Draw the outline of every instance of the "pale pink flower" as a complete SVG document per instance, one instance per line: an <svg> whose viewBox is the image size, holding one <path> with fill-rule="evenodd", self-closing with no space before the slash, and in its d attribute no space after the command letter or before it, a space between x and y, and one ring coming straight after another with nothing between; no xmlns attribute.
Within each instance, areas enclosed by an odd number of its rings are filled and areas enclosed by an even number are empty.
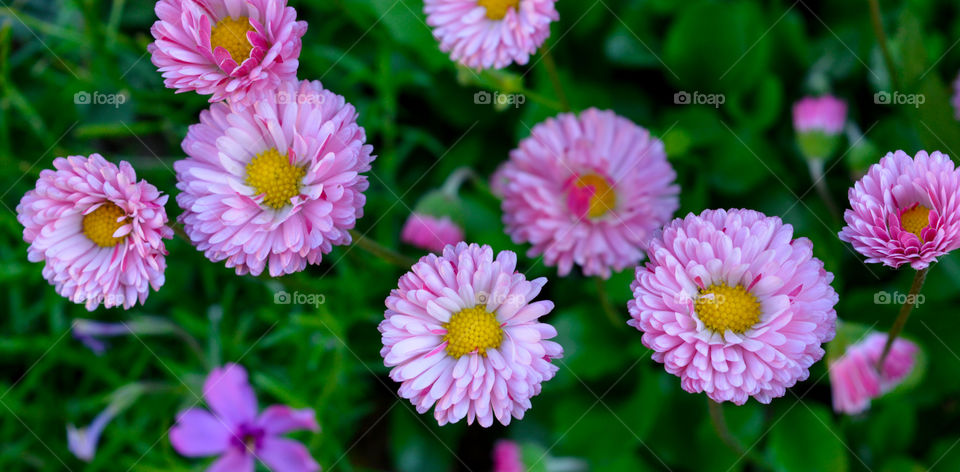
<svg viewBox="0 0 960 472"><path fill-rule="evenodd" d="M23 238L29 244L28 257L31 262L44 262L43 277L56 287L58 293L76 303L83 303L91 311L102 303L106 308L121 306L128 309L138 302L144 303L151 289L158 290L164 283L165 257L167 253L163 240L173 238L164 207L168 198L146 181L138 181L131 165L123 160L118 166L93 153L89 157L75 156L54 159L55 170L43 170L33 190L28 191L17 206L18 220L24 227Z"/></svg>
<svg viewBox="0 0 960 472"><path fill-rule="evenodd" d="M638 267L632 288L634 299L629 302L630 324L643 332L642 343L653 351L653 359L664 364L666 371L680 377L683 389L692 393L705 392L713 401L743 404L751 396L764 404L785 394L786 389L809 376L809 367L824 356L822 345L835 335L837 294L829 284L834 278L812 254L812 243L806 238L794 238L792 227L756 211L739 210L709 210L672 221L650 241L648 252L651 258L645 267Z"/></svg>
<svg viewBox="0 0 960 472"><path fill-rule="evenodd" d="M524 472L526 468L522 460L521 448L517 443L507 440L497 440L494 446L493 453L493 472Z"/></svg>
<svg viewBox="0 0 960 472"><path fill-rule="evenodd" d="M315 264L336 245L350 244L349 230L362 215L368 181L362 173L370 170L372 147L365 144L365 131L357 123L357 112L343 97L323 89L319 82L285 82L276 92L260 97L254 106L236 107L223 103L214 104L200 115L200 123L190 127L182 147L189 157L174 164L180 192L176 201L185 210L180 219L192 242L213 262L224 261L240 275L248 273L258 275L267 267L272 277L304 270L308 263Z"/></svg>
<svg viewBox="0 0 960 472"><path fill-rule="evenodd" d="M799 133L818 131L828 135L835 135L840 133L843 129L846 121L847 107L844 101L830 95L825 95L820 97L805 97L793 105L793 120L795 130Z"/></svg>
<svg viewBox="0 0 960 472"><path fill-rule="evenodd" d="M427 214L412 213L405 223L402 230L401 239L408 244L437 253L441 252L446 245L458 243L464 239L463 229L448 216L438 218Z"/></svg>
<svg viewBox="0 0 960 472"><path fill-rule="evenodd" d="M296 11L283 0L158 0L155 10L158 19L150 30L156 41L147 46L153 62L165 79L165 85L180 92L196 90L200 95L211 95L210 102L228 99L244 103L252 94L274 90L283 80L295 80L301 48L301 39L307 28L306 22L296 20Z"/></svg>
<svg viewBox="0 0 960 472"><path fill-rule="evenodd" d="M256 459L275 472L308 472L319 471L320 467L311 456L307 448L298 442L282 437L286 433L299 430L319 431L313 409L293 409L284 405L272 405L258 414L257 398L248 381L247 372L240 365L228 364L212 371L203 385L203 399L212 411L196 408L191 408L178 414L176 423L171 429L169 435L172 446L180 454L187 457L219 456L206 472L254 472Z"/></svg>
<svg viewBox="0 0 960 472"><path fill-rule="evenodd" d="M858 414L869 408L871 401L896 387L913 369L918 348L914 343L901 338L895 339L883 366L882 372L877 372L877 366L888 336L884 333L872 333L864 341L848 346L843 356L830 364L829 371L833 400L833 407L835 411L848 414Z"/></svg>
<svg viewBox="0 0 960 472"><path fill-rule="evenodd" d="M557 370L550 360L562 356L562 346L549 340L558 334L553 326L537 321L553 309L551 301L532 302L546 282L545 278L527 281L523 274L516 271L516 254L503 250L495 258L491 247L462 243L447 246L441 255L430 254L422 258L399 280L399 288L392 291L386 301L385 319L379 326L384 347L381 352L392 379L401 383L399 395L411 401L420 414L434 407L434 415L440 425L457 422L465 417L470 425L475 421L485 427L491 426L495 417L503 425L509 424L512 417L522 419L525 411L531 407L530 399L541 392L541 383L552 378Z"/></svg>
<svg viewBox="0 0 960 472"><path fill-rule="evenodd" d="M948 156L938 152L919 151L914 159L902 151L887 154L878 164L871 166L867 174L848 191L851 208L844 213L846 225L839 234L840 239L849 243L871 263L880 263L895 268L907 263L917 270L926 268L939 257L960 247L960 172Z"/></svg>
<svg viewBox="0 0 960 472"><path fill-rule="evenodd" d="M521 65L527 64L529 59L550 35L550 23L559 19L555 6L556 0L424 0L424 10L427 16L427 24L433 28L433 34L440 42L440 50L450 53L451 59L473 69L503 68L514 62Z"/></svg>
<svg viewBox="0 0 960 472"><path fill-rule="evenodd" d="M612 269L618 271L635 265L643 259L647 240L653 231L669 220L679 205L674 170L667 161L662 143L643 128L611 112L591 108L578 115L565 113L537 125L510 155L510 159L496 175L495 189L503 194L503 219L506 231L516 243L532 243L528 257L542 256L546 265L557 266L560 276L568 274L575 263L581 267L585 275L598 275L608 279Z"/></svg>

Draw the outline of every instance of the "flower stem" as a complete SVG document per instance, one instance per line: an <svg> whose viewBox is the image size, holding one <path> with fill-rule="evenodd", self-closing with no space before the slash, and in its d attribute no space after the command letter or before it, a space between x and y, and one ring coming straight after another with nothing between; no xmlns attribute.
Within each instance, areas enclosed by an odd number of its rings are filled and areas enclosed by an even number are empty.
<svg viewBox="0 0 960 472"><path fill-rule="evenodd" d="M884 62L893 85L895 89L900 89L899 78L896 73L893 59L888 46L887 37L883 28L882 17L880 9L879 0L868 0L870 7L871 21L874 32L883 56Z"/></svg>
<svg viewBox="0 0 960 472"><path fill-rule="evenodd" d="M741 458L745 458L758 467L768 470L773 470L769 463L764 459L751 450L745 450L738 440L731 433L726 422L721 404L707 397L709 414L714 427L721 440L736 454Z"/></svg>
<svg viewBox="0 0 960 472"><path fill-rule="evenodd" d="M442 186L441 191L448 197L452 199L457 197L459 189L465 180L474 177L474 173L470 167L460 167L453 171L447 178Z"/></svg>
<svg viewBox="0 0 960 472"><path fill-rule="evenodd" d="M877 364L877 369L882 372L882 368L895 340L902 331L909 318L925 280L930 267L916 271L909 293L901 308L898 316L889 330L887 339L884 348Z"/></svg>
<svg viewBox="0 0 960 472"><path fill-rule="evenodd" d="M355 245L375 256L391 264L404 268L409 268L418 261L385 247L366 237L356 230L350 230L350 234L354 241Z"/></svg>
<svg viewBox="0 0 960 472"><path fill-rule="evenodd" d="M832 198L826 185L824 170L824 159L819 158L817 159L807 159L811 178L818 193L833 218L835 223L840 223L842 220L840 212Z"/></svg>
<svg viewBox="0 0 960 472"><path fill-rule="evenodd" d="M542 63L543 61L558 99L562 105L563 111L569 112L571 109L570 104L564 91L561 83L555 62L549 48L546 45L541 48Z"/></svg>
<svg viewBox="0 0 960 472"><path fill-rule="evenodd" d="M595 277L596 286L600 303L605 314L614 326L618 328L623 328L625 325L623 320L618 315L607 295L605 288L604 280L599 277Z"/></svg>

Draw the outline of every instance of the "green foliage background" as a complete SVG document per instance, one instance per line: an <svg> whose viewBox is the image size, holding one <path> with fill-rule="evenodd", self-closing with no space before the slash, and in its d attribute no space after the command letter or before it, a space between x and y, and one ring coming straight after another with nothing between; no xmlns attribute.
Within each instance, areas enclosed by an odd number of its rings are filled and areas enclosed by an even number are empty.
<svg viewBox="0 0 960 472"><path fill-rule="evenodd" d="M704 395L687 395L640 344L640 333L624 325L632 271L621 272L601 286L622 320L614 325L602 312L595 282L576 274L562 279L537 259L520 258L529 277L549 277L544 296L558 307L544 320L555 325L567 354L524 420L486 430L461 424L441 428L398 397L379 356L383 301L403 271L351 246L336 248L321 265L278 280L244 277L209 261L179 238L170 242L166 285L141 308L88 312L58 296L41 277L41 265L29 263L14 207L56 156L100 152L112 161L129 160L140 175L171 195L176 193L172 162L183 157L179 142L206 104L205 97L167 90L146 54L153 3L121 0L2 0L0 8L0 242L0 470L203 470L207 463L178 457L165 435L179 409L193 404L208 367L233 360L248 368L262 405L279 402L316 409L322 433L298 434L326 471L400 471L489 470L492 441L504 436L523 442L528 456L581 457L595 471L730 471L760 469L726 447L712 428ZM789 105L803 94L833 92L849 102L852 116L878 151L847 153L828 162L827 183L840 207L856 170L894 149L960 151L960 128L949 105L950 84L960 66L958 4L947 0L884 1L884 22L897 72L891 80L872 30L867 1L832 2L800 1L559 0L560 17L548 42L573 109L611 108L663 138L682 187L680 215L706 208L748 207L779 216L815 243L815 253L836 276L840 318L886 330L898 307L874 304L875 291L906 291L912 273L871 266L835 237L840 227L817 197L793 140ZM464 165L487 177L534 124L556 113L557 97L540 57L501 73L476 74L456 68L439 49L424 21L421 0L290 0L309 25L300 61L300 78L317 79L355 105L377 154L365 213L357 228L371 239L416 258L422 253L399 242L399 229L420 195L440 185L451 171ZM855 418L833 415L824 362L814 365L809 378L769 405L725 406L726 417L737 439L776 471L960 471L960 332L957 328L960 259L955 253L932 268L921 304L905 333L923 347L928 363L920 381L878 400L867 414ZM146 314L170 319L199 343L199 356L178 336L122 337L99 357L69 335L74 318L129 322ZM132 382L148 382L152 389L108 426L93 463L78 462L66 449L65 424L86 425L106 404L112 392ZM525 254L503 234L498 202L484 185L465 185L467 239ZM526 105L506 109L474 104L473 94L481 90L528 94ZM919 107L877 105L873 94L896 85L905 93L924 93L927 102ZM273 294L282 288L326 295L320 307L273 304ZM74 93L127 93L128 101L120 107L74 105ZM723 106L675 106L673 96L680 91L725 94ZM173 218L181 212L171 198L166 210Z"/></svg>

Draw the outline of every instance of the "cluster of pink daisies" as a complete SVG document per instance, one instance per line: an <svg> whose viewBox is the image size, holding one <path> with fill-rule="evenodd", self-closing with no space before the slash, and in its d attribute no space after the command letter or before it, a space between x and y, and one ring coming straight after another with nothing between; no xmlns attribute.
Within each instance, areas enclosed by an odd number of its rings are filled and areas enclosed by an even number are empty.
<svg viewBox="0 0 960 472"><path fill-rule="evenodd" d="M563 277L575 270L606 279L612 272L636 267L627 323L642 332L641 341L688 392L702 392L715 401L742 404L751 397L766 404L806 377L836 333L838 295L831 286L833 276L813 254L813 244L779 218L748 209L709 209L674 219L680 190L662 143L646 129L613 112L590 108L577 114L566 112L535 126L492 177L492 189L502 200L504 231ZM279 276L304 270L336 246L352 243L350 231L362 215L373 155L354 107L316 81L297 80L298 58L307 26L283 0L159 0L150 53L169 88L209 95L211 103L182 141L186 158L175 163L183 235L208 258L244 274ZM458 179L424 203L403 228L403 240L433 252L413 265L386 299L381 354L402 395L422 414L431 409L439 424L475 421L485 427L521 418L558 368L552 361L564 355L554 327L539 320L553 310L553 302L536 299L547 279L528 280L518 268L516 253L464 242L462 225L444 201L454 201ZM63 296L92 310L99 306L130 308L164 283L165 240L174 236L164 208L168 197L137 177L128 162L116 165L95 154L56 159L16 207L31 261L44 262L43 275ZM872 262L924 270L939 257L960 246L960 170L942 153L908 155L901 151L884 156L851 190L841 237ZM257 400L241 366L229 365L210 373L203 394L212 412L193 408L180 414L169 438L184 456L221 455L209 470L253 471L255 459L277 470L306 471L319 469L304 447L279 435L295 429L317 430L313 411L274 406L257 415ZM442 49L463 65L478 69L526 63L546 39L557 16L553 0L425 0L425 12ZM852 346L829 366L837 410L854 413L897 384L910 371L917 348L908 341L875 334ZM846 105L828 97L800 101L793 111L801 150L812 159L827 159L845 122Z"/></svg>

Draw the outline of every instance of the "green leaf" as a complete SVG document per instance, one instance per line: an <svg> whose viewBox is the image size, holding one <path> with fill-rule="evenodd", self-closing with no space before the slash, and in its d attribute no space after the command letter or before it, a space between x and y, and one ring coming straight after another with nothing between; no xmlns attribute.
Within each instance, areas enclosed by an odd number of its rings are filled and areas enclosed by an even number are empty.
<svg viewBox="0 0 960 472"><path fill-rule="evenodd" d="M800 403L791 407L785 412L775 428L770 432L769 455L778 472L793 472L822 471L843 472L848 470L848 459L846 449L830 414L825 408L817 404Z"/></svg>

